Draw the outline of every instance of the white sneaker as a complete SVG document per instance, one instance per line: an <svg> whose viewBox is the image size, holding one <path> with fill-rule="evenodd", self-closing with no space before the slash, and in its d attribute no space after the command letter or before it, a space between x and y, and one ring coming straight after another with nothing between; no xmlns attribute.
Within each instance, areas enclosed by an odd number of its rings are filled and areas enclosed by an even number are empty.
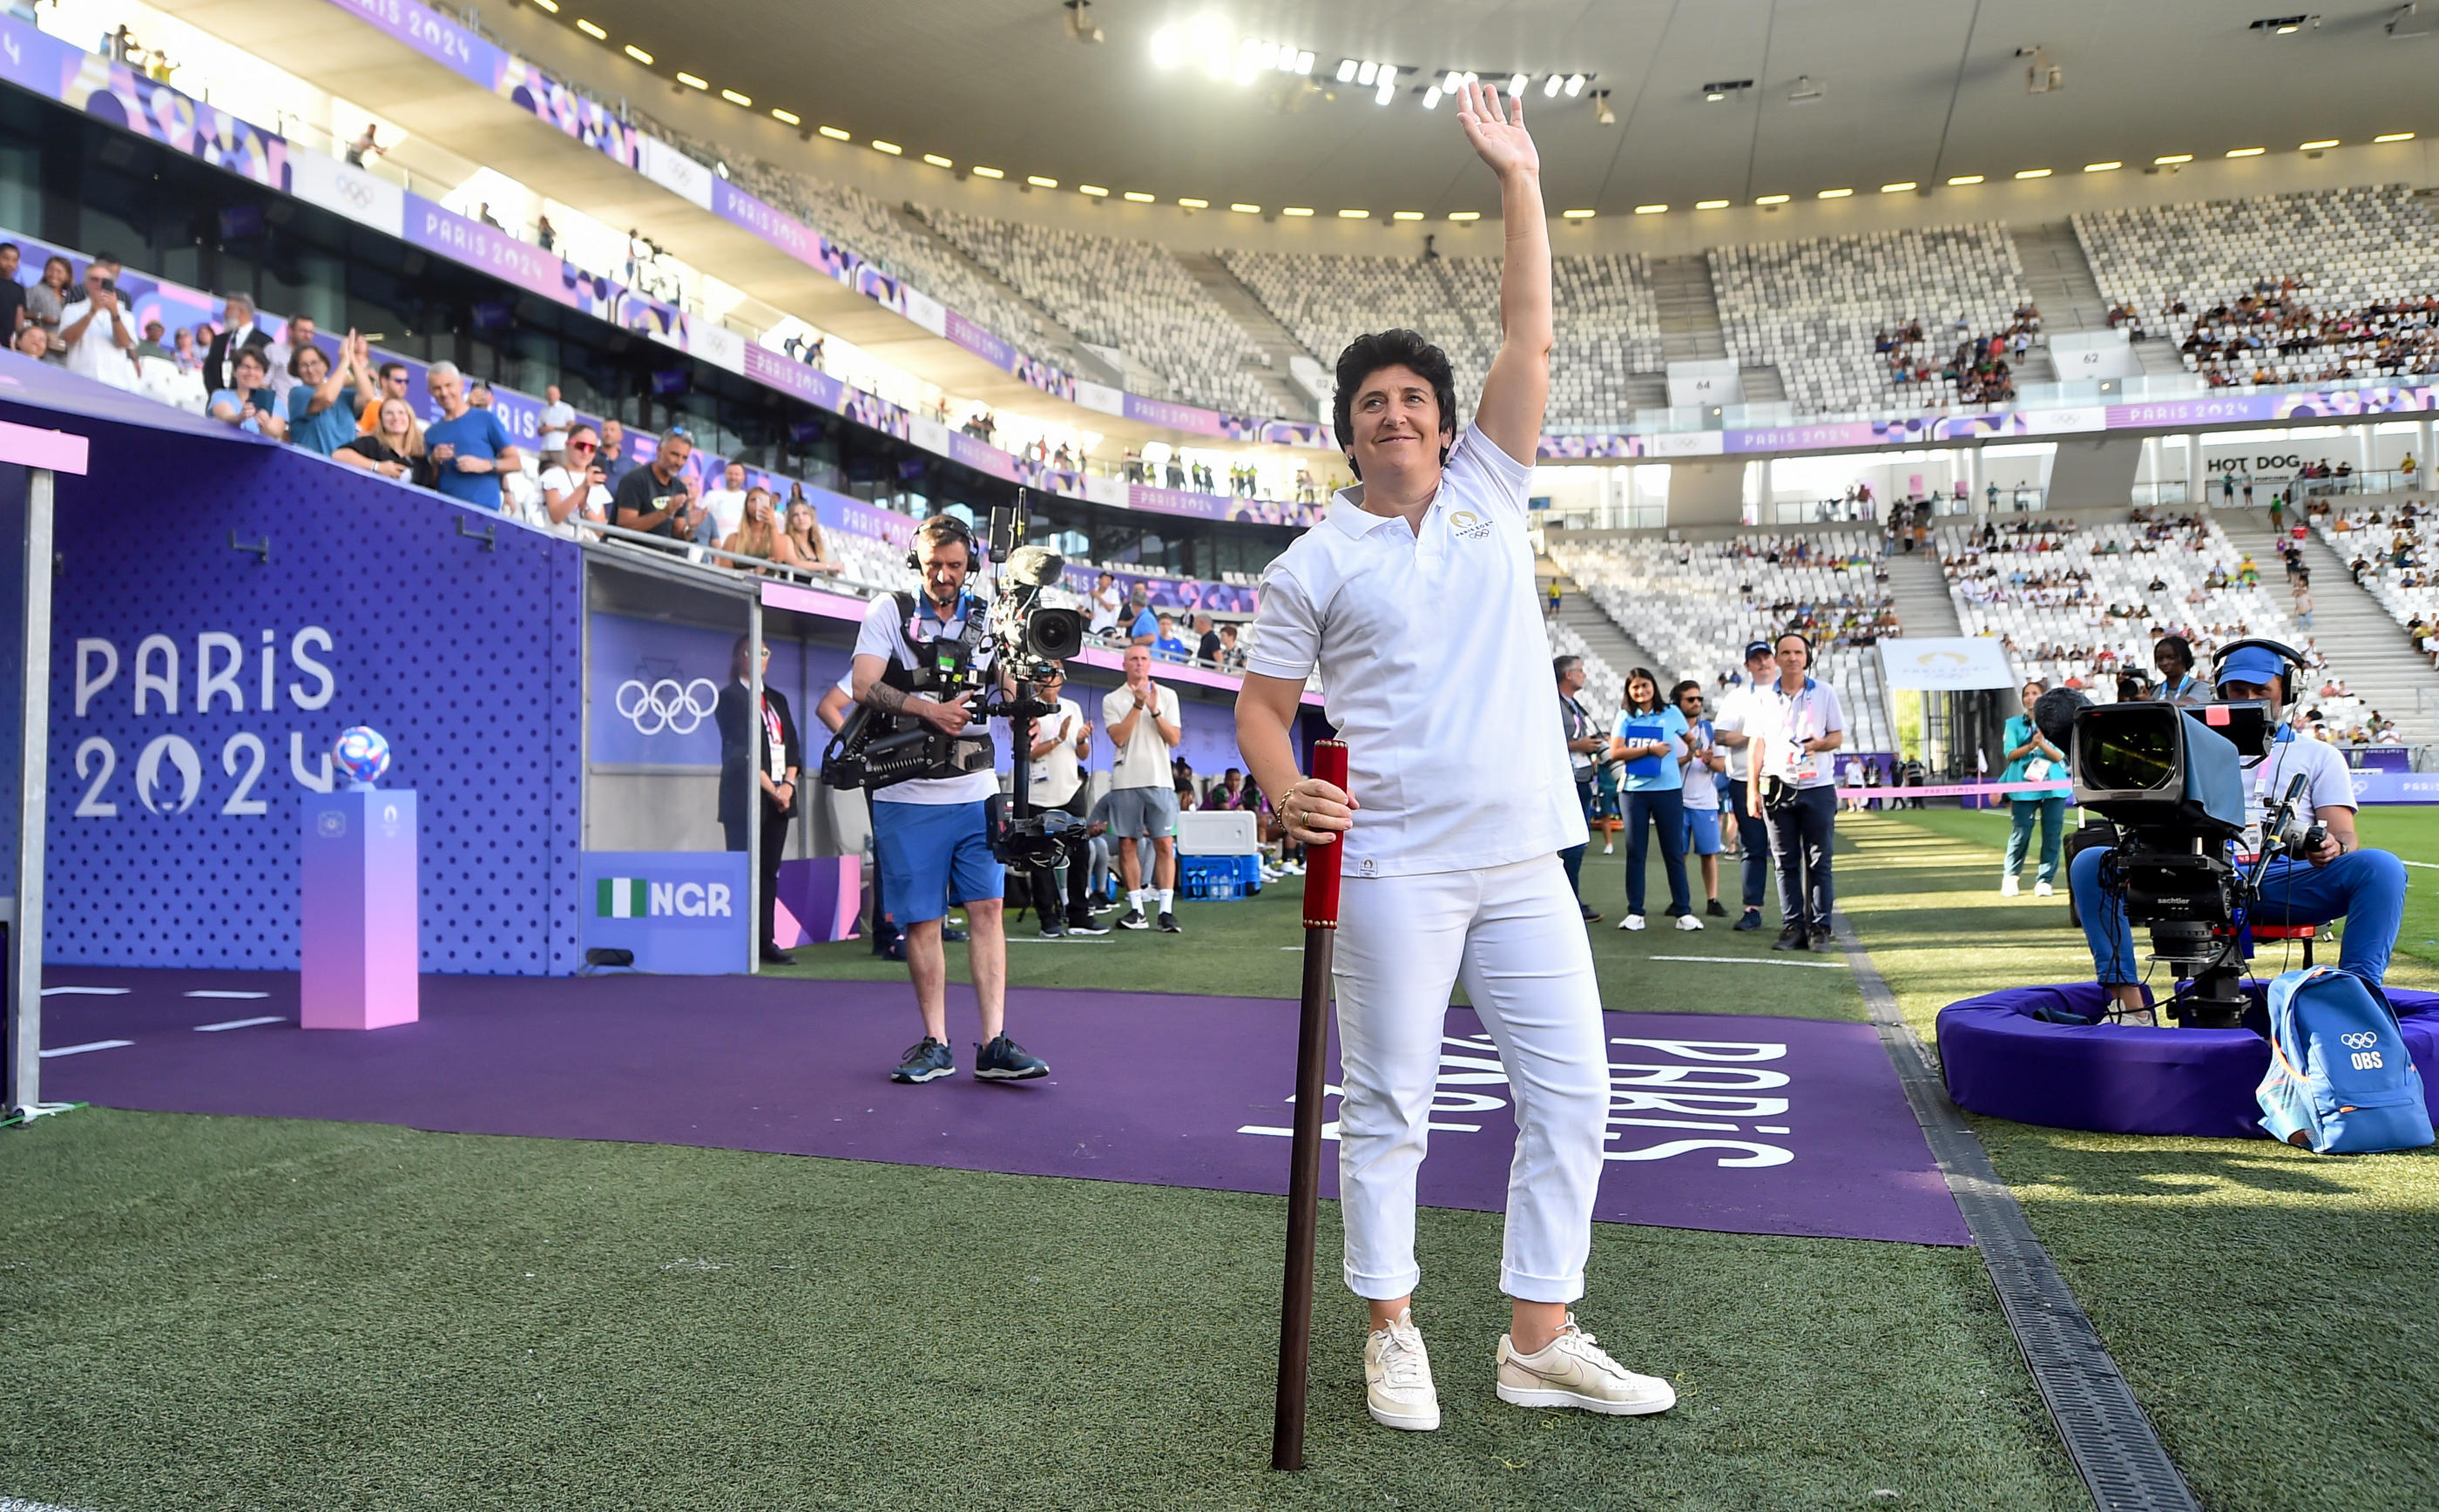
<svg viewBox="0 0 2439 1512"><path fill-rule="evenodd" d="M1564 1327L1547 1347L1530 1356L1516 1351L1509 1337L1503 1335L1498 1348L1497 1395L1501 1400L1519 1406L1574 1408L1608 1414L1637 1415L1664 1413L1675 1404L1674 1391L1666 1380L1628 1371L1598 1347L1593 1335L1580 1331L1571 1312Z"/></svg>
<svg viewBox="0 0 2439 1512"><path fill-rule="evenodd" d="M1376 1423L1397 1430L1433 1431L1440 1426L1440 1414L1426 1349L1408 1309L1383 1327L1370 1332L1363 1350L1368 1409Z"/></svg>
<svg viewBox="0 0 2439 1512"><path fill-rule="evenodd" d="M2044 898L2054 897L2055 889L2052 883L2045 881L2040 881L2036 884L2034 895L2037 898Z"/></svg>
<svg viewBox="0 0 2439 1512"><path fill-rule="evenodd" d="M1628 914L1621 920L1618 927L1621 931L1641 932L1647 928L1644 916L1637 914Z"/></svg>
<svg viewBox="0 0 2439 1512"><path fill-rule="evenodd" d="M2015 877L2007 877L2003 880L2001 894L2002 898L2014 898L2020 895L2020 879Z"/></svg>
<svg viewBox="0 0 2439 1512"><path fill-rule="evenodd" d="M1700 932L1705 927L1700 918L1693 915L1690 914L1677 916L1674 927L1681 932Z"/></svg>

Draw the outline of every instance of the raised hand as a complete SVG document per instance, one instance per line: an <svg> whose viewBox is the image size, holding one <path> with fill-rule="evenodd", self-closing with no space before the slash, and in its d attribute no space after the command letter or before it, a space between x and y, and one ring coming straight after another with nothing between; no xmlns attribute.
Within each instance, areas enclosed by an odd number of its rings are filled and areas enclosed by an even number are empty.
<svg viewBox="0 0 2439 1512"><path fill-rule="evenodd" d="M1469 81L1463 85L1457 118L1479 157L1502 178L1517 172L1538 175L1538 151L1525 127L1522 98L1510 98L1504 113L1496 85Z"/></svg>

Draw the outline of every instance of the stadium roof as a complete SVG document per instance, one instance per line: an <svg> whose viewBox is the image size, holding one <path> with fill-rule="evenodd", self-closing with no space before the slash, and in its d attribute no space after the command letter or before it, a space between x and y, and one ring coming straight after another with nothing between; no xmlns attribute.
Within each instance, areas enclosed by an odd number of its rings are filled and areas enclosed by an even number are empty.
<svg viewBox="0 0 2439 1512"><path fill-rule="evenodd" d="M1176 200L1370 212L1497 210L1444 102L1427 114L1425 91L1457 70L1494 80L1523 72L1552 210L1669 205L1915 185L2121 163L2127 173L2183 153L2199 160L2424 130L2439 40L2391 36L2396 5L2373 3L2316 16L2202 0L1405 0L1362 8L1311 0L1088 0L1086 15L1106 40L1079 43L1061 0L899 0L892 5L760 0L671 7L659 0L564 0L559 22L591 21L614 53L632 44L679 90L729 91L757 116L775 109L866 144L877 139L970 169ZM1374 85L1337 80L1342 62L1373 64ZM1377 79L1382 62L1400 68L1383 105ZM1615 125L1595 118L1599 91Z"/></svg>

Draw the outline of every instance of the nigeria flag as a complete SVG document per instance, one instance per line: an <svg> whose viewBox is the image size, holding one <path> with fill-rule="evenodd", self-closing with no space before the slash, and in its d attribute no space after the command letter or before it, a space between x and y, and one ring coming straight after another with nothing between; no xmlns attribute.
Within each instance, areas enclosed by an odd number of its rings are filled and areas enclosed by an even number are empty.
<svg viewBox="0 0 2439 1512"><path fill-rule="evenodd" d="M646 916L648 912L648 884L643 879L601 878L596 880L596 916L626 918Z"/></svg>

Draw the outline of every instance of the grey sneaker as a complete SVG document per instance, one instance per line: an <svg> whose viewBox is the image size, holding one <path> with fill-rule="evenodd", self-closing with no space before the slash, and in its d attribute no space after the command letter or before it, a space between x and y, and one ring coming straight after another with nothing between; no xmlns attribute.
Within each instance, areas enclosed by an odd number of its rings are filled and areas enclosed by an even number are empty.
<svg viewBox="0 0 2439 1512"><path fill-rule="evenodd" d="M952 1055L947 1044L927 1036L904 1054L901 1063L891 1074L892 1081L903 1084L918 1084L952 1076L954 1070Z"/></svg>
<svg viewBox="0 0 2439 1512"><path fill-rule="evenodd" d="M1003 1080L1032 1079L1047 1076L1047 1063L1026 1052L1004 1033L986 1044L978 1047L974 1075L979 1079Z"/></svg>
<svg viewBox="0 0 2439 1512"><path fill-rule="evenodd" d="M1388 1428L1415 1431L1434 1431L1440 1426L1440 1414L1427 1352L1407 1309L1395 1320L1368 1335L1363 1352L1368 1409L1375 1421Z"/></svg>
<svg viewBox="0 0 2439 1512"><path fill-rule="evenodd" d="M1550 1344L1530 1356L1517 1352L1509 1337L1503 1335L1498 1348L1497 1396L1509 1404L1530 1407L1574 1408L1606 1414L1637 1415L1664 1413L1675 1404L1674 1389L1664 1379L1626 1370L1596 1345L1593 1336L1579 1330L1571 1312L1565 1325Z"/></svg>

